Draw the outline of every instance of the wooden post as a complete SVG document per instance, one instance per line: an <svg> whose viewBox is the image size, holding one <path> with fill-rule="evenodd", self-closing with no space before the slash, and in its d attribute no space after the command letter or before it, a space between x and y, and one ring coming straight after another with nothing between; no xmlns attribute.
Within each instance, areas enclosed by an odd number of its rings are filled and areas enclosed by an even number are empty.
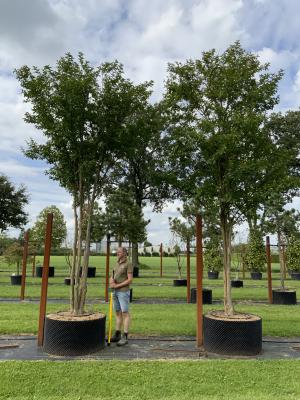
<svg viewBox="0 0 300 400"><path fill-rule="evenodd" d="M186 246L187 254L187 303L190 303L190 241L188 238Z"/></svg>
<svg viewBox="0 0 300 400"><path fill-rule="evenodd" d="M163 245L161 242L160 247L160 276L162 279L163 273Z"/></svg>
<svg viewBox="0 0 300 400"><path fill-rule="evenodd" d="M196 219L196 268L197 290L197 346L200 347L203 345L203 309L202 295L203 263L203 256L202 233L202 219L201 215L197 214Z"/></svg>
<svg viewBox="0 0 300 400"><path fill-rule="evenodd" d="M109 278L110 260L110 234L107 234L107 240L106 257L106 271L105 288L105 302L108 302L109 298L109 292L108 294L109 284Z"/></svg>
<svg viewBox="0 0 300 400"><path fill-rule="evenodd" d="M272 281L271 262L271 256L270 243L270 239L268 235L266 238L266 246L267 264L267 270L268 288L268 299L270 304L272 304L273 301L272 296Z"/></svg>
<svg viewBox="0 0 300 400"><path fill-rule="evenodd" d="M29 230L27 230L24 235L24 245L23 250L22 269L21 288L20 299L21 301L24 300L25 296L26 275L27 265L28 248L29 240Z"/></svg>
<svg viewBox="0 0 300 400"><path fill-rule="evenodd" d="M47 303L48 280L49 274L50 254L51 250L52 232L53 217L53 213L49 213L47 216L47 220L45 240L44 255L43 267L42 280L41 290L40 305L39 319L38 336L38 346L42 346L44 337L44 327L46 311Z"/></svg>

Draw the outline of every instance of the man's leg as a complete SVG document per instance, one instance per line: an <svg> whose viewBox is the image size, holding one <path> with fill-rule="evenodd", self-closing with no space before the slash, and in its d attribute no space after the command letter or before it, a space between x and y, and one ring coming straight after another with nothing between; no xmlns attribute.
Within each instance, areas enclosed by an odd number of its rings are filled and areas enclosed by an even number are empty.
<svg viewBox="0 0 300 400"><path fill-rule="evenodd" d="M122 314L123 318L124 334L128 335L130 323L130 316L129 312L123 312Z"/></svg>
<svg viewBox="0 0 300 400"><path fill-rule="evenodd" d="M116 331L121 331L123 319L122 312L120 311L116 311L116 324L115 322L116 327Z"/></svg>

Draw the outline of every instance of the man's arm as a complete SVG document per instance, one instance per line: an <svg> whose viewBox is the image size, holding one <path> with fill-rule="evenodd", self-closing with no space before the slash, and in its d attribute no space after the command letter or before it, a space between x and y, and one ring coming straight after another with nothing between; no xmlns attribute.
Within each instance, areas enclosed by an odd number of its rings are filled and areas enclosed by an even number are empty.
<svg viewBox="0 0 300 400"><path fill-rule="evenodd" d="M132 283L133 279L133 273L128 273L127 275L127 279L124 281L120 283L116 283L112 284L111 288L118 289L128 285Z"/></svg>

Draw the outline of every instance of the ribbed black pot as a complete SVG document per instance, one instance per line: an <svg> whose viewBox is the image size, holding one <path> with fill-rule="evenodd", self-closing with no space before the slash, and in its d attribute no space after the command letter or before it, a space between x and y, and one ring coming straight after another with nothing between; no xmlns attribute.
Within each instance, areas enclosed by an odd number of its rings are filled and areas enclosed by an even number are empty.
<svg viewBox="0 0 300 400"><path fill-rule="evenodd" d="M69 321L52 319L51 315L46 317L45 321L43 349L46 353L63 356L80 356L96 352L104 348L105 344L105 328L106 316L102 314L96 319L90 320L82 318L75 321Z"/></svg>
<svg viewBox="0 0 300 400"><path fill-rule="evenodd" d="M139 267L134 267L133 270L133 277L135 278L139 277Z"/></svg>
<svg viewBox="0 0 300 400"><path fill-rule="evenodd" d="M67 277L64 279L64 284L66 285L70 285L71 281L71 278Z"/></svg>
<svg viewBox="0 0 300 400"><path fill-rule="evenodd" d="M228 355L253 356L259 354L262 348L262 321L260 317L255 320L240 320L236 321L217 319L215 319L208 314L203 316L203 331L204 347L207 352Z"/></svg>
<svg viewBox="0 0 300 400"><path fill-rule="evenodd" d="M42 277L43 269L43 267L39 266L37 266L35 270L35 273L36 277ZM55 267L49 266L49 273L48 277L54 277L55 273Z"/></svg>
<svg viewBox="0 0 300 400"><path fill-rule="evenodd" d="M287 290L283 291L279 289L274 289L273 291L272 289L272 294L273 304L292 305L293 305L297 304L296 291L294 290Z"/></svg>
<svg viewBox="0 0 300 400"><path fill-rule="evenodd" d="M203 304L212 304L212 290L210 289L203 288L202 291L202 300ZM191 288L190 294L190 302L193 303L197 303L197 288Z"/></svg>
<svg viewBox="0 0 300 400"><path fill-rule="evenodd" d="M187 284L187 279L176 279L174 280L173 281L173 286L185 286L186 288Z"/></svg>
<svg viewBox="0 0 300 400"><path fill-rule="evenodd" d="M87 276L88 278L92 278L96 277L96 267L88 267ZM82 267L80 267L80 277L82 274Z"/></svg>
<svg viewBox="0 0 300 400"><path fill-rule="evenodd" d="M21 285L22 279L22 275L11 275L10 277L11 281L11 285Z"/></svg>
<svg viewBox="0 0 300 400"><path fill-rule="evenodd" d="M291 279L296 280L300 280L300 272L291 272Z"/></svg>
<svg viewBox="0 0 300 400"><path fill-rule="evenodd" d="M241 280L231 280L231 287L233 287L238 288L243 287L243 281Z"/></svg>
<svg viewBox="0 0 300 400"><path fill-rule="evenodd" d="M261 280L262 278L262 273L260 272L251 272L250 275L251 275L251 279L254 280Z"/></svg>
<svg viewBox="0 0 300 400"><path fill-rule="evenodd" d="M218 279L219 275L219 271L208 271L208 279Z"/></svg>

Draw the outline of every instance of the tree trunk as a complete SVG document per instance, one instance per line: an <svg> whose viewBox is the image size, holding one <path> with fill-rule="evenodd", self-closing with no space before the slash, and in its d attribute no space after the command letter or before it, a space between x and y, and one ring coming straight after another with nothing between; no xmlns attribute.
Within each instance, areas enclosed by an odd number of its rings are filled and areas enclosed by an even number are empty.
<svg viewBox="0 0 300 400"><path fill-rule="evenodd" d="M230 277L231 269L231 244L232 228L232 224L229 220L228 215L225 210L221 210L221 228L222 234L223 244L224 276L224 310L226 315L234 315L234 310L232 302L231 291L231 275Z"/></svg>
<svg viewBox="0 0 300 400"><path fill-rule="evenodd" d="M75 307L75 288L74 290L75 282L75 276L76 264L77 252L78 232L78 219L75 196L74 195L73 203L74 223L74 234L73 251L73 255L71 268L70 275L70 308L72 313L74 313Z"/></svg>
<svg viewBox="0 0 300 400"><path fill-rule="evenodd" d="M278 249L279 253L280 271L280 281L281 289L284 289L285 285L284 279L285 281L284 271L285 273L284 266L284 261L282 247L281 235L279 230L277 231Z"/></svg>
<svg viewBox="0 0 300 400"><path fill-rule="evenodd" d="M134 267L138 267L139 263L138 254L138 243L134 242L132 242L132 266Z"/></svg>

